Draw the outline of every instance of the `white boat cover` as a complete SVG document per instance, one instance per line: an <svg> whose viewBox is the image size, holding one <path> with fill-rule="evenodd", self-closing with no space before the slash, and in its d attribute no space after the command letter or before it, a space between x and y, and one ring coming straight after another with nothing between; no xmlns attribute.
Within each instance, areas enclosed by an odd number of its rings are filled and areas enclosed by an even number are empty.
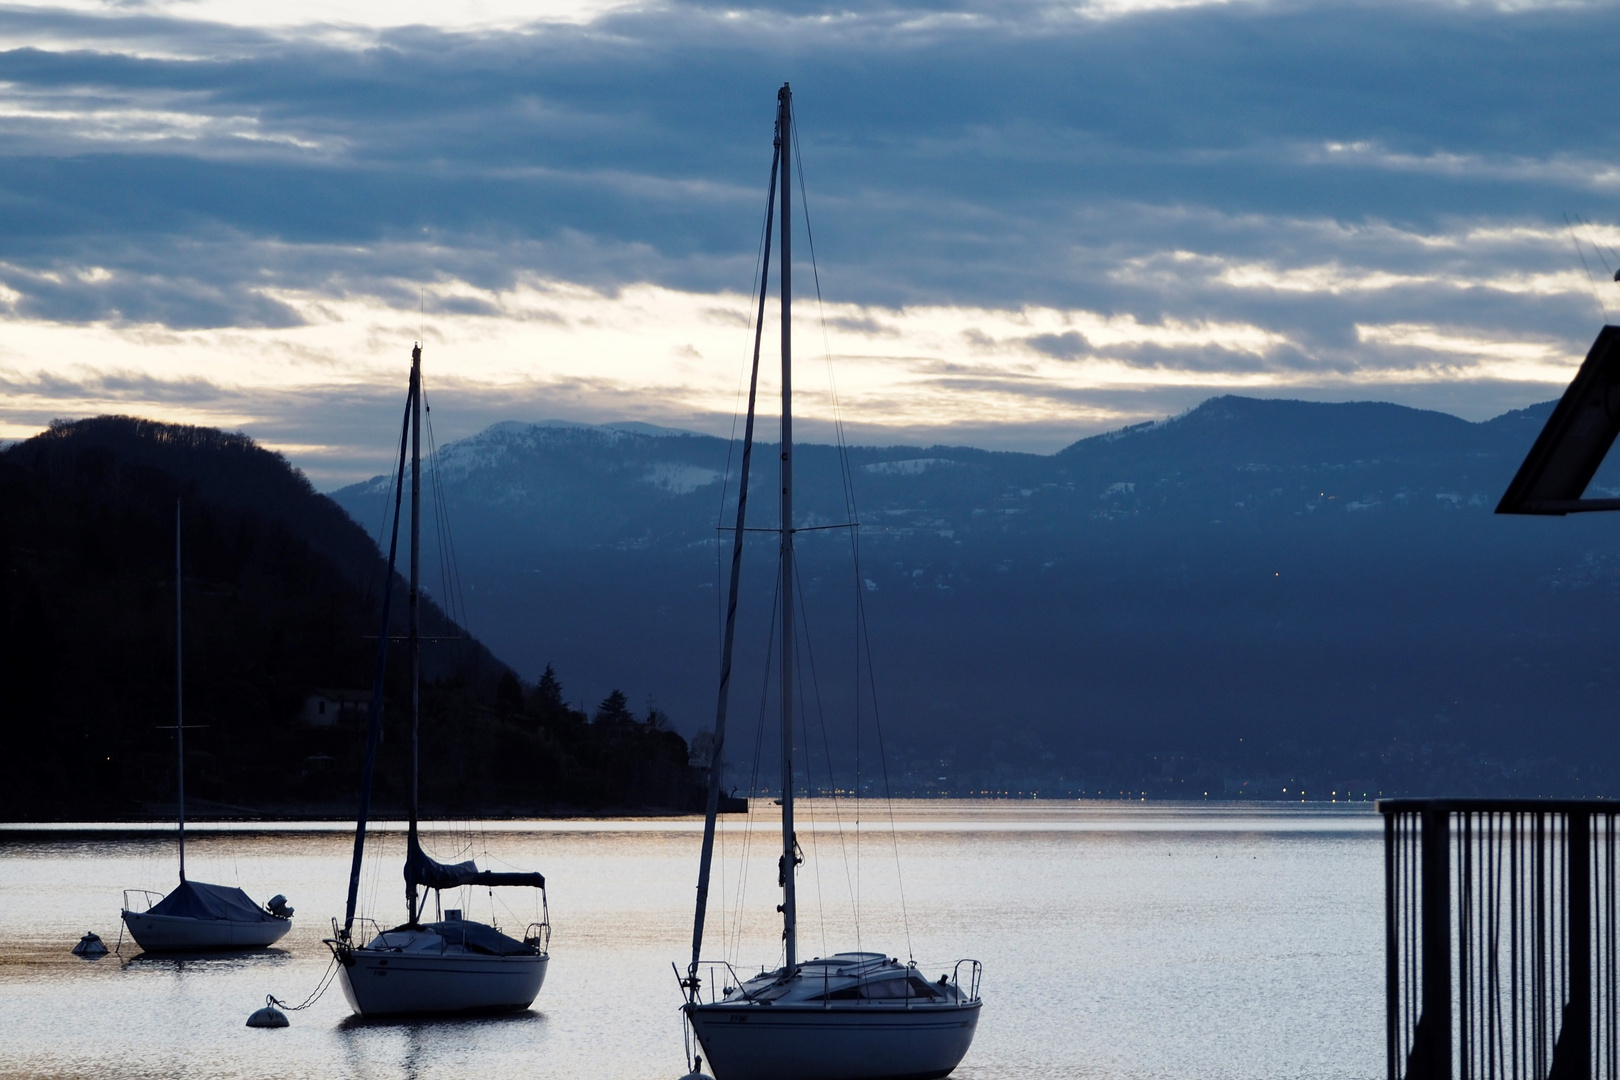
<svg viewBox="0 0 1620 1080"><path fill-rule="evenodd" d="M239 888L183 880L178 887L151 908L147 914L170 917L244 922L277 921L274 917L262 909Z"/></svg>

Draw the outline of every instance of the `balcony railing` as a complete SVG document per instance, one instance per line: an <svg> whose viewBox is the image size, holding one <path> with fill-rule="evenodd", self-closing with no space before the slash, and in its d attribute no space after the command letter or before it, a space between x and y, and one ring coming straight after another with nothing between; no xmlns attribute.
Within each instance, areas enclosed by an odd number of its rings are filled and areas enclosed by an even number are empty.
<svg viewBox="0 0 1620 1080"><path fill-rule="evenodd" d="M1401 799L1378 802L1385 824L1387 1068L1391 1080L1620 1080L1620 936L1617 932L1617 803L1590 801Z"/></svg>

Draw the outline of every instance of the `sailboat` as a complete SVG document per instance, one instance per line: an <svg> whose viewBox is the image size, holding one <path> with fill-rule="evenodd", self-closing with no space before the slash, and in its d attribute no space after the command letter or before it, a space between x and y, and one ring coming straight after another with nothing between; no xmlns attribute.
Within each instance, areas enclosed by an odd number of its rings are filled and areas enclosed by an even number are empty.
<svg viewBox="0 0 1620 1080"><path fill-rule="evenodd" d="M462 909L443 909L441 892L470 885L534 887L540 891L542 913L546 911L544 876L538 873L482 871L470 860L449 865L433 859L421 848L418 825L420 666L419 553L420 541L421 349L419 343L412 350L409 390L401 438L390 546L354 848L343 924L333 920L333 937L324 940L338 962L342 989L354 1013L367 1018L394 1016L516 1011L528 1008L542 987L549 959L549 915L528 925L521 940L509 936L496 927L464 918ZM408 818L407 852L404 866L406 922L385 931L355 914L381 726L384 678L389 640L389 621L408 442L410 446L410 550L407 647L410 691ZM430 889L438 918L423 923ZM370 933L356 933L357 922Z"/></svg>
<svg viewBox="0 0 1620 1080"><path fill-rule="evenodd" d="M793 710L795 666L793 464L791 393L791 265L790 188L793 107L790 85L784 84L778 95L770 201L775 201L780 178L781 412L781 506L779 527L781 770L781 854L778 858L783 966L742 980L722 961L709 963L708 995L705 999L701 954L720 794L720 757L724 744L753 435L760 348L766 289L761 286L741 469L714 739L690 963L684 986L684 1015L717 1080L924 1080L948 1075L971 1046L981 1008L978 961L958 960L953 972L930 982L914 966L878 952L853 951L805 960L798 956L795 874L802 861L794 827ZM764 259L769 265L772 209L768 201ZM694 1056L693 1073L700 1071L702 1056Z"/></svg>
<svg viewBox="0 0 1620 1080"><path fill-rule="evenodd" d="M145 953L264 948L280 940L290 929L293 912L282 895L275 896L265 908L260 907L239 888L187 880L185 862L185 769L183 693L181 531L181 504L177 499L175 513L176 714L179 886L153 903L158 894L143 889L125 889L121 917L130 934Z"/></svg>

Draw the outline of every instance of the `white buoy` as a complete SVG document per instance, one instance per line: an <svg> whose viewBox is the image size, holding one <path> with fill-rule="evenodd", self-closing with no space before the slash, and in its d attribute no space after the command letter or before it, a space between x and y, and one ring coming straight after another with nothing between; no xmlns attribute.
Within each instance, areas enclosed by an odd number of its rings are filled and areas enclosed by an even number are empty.
<svg viewBox="0 0 1620 1080"><path fill-rule="evenodd" d="M702 1072L703 1061L700 1055L693 1061L691 1071L687 1074L680 1078L680 1080L713 1080L713 1078Z"/></svg>
<svg viewBox="0 0 1620 1080"><path fill-rule="evenodd" d="M98 959L106 955L109 951L98 935L93 932L87 932L71 950L72 954L86 959Z"/></svg>
<svg viewBox="0 0 1620 1080"><path fill-rule="evenodd" d="M247 1020L246 1026L256 1028L284 1028L289 1026L288 1018L282 1011L271 1004L267 1004L254 1012Z"/></svg>

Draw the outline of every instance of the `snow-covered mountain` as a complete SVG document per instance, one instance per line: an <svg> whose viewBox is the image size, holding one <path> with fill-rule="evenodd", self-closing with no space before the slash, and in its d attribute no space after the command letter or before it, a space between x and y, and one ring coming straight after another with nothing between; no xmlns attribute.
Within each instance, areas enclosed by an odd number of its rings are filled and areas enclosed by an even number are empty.
<svg viewBox="0 0 1620 1080"><path fill-rule="evenodd" d="M889 742L914 790L1121 790L1148 785L1163 795L1311 787L1395 790L1421 775L1450 789L1593 790L1595 747L1614 748L1610 719L1619 693L1607 634L1620 581L1620 534L1608 519L1513 520L1490 512L1551 406L1516 411L1482 424L1382 403L1326 404L1218 397L1181 416L1080 441L1053 456L1001 453L958 447L853 447L799 446L796 468L800 528L860 522L859 564ZM721 533L734 511L738 448L718 438L645 426L506 423L442 448L437 462L473 631L531 678L552 662L571 693L595 703L613 672L641 671L631 699L652 697L690 731L713 713ZM850 713L856 580L848 529L801 533L801 582L824 713ZM761 667L773 599L772 539L750 539L740 661ZM755 454L751 524L774 526L777 454L762 445ZM360 522L378 522L386 477L334 494ZM762 687L754 673L732 708L757 712ZM831 735L835 760L850 747Z"/></svg>

